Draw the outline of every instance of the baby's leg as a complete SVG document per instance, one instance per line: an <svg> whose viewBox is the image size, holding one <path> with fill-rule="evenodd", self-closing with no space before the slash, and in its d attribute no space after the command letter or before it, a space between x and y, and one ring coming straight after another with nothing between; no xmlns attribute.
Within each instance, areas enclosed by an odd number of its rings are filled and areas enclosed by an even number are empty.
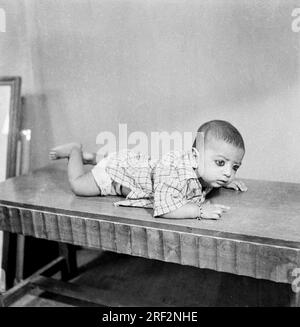
<svg viewBox="0 0 300 327"><path fill-rule="evenodd" d="M49 158L52 160L62 159L65 158L69 158L72 150L74 148L82 149L82 145L79 143L70 143L59 146L58 146L50 150L49 154ZM82 155L82 160L83 164L90 164L95 165L97 164L96 159L96 155L95 153L83 152Z"/></svg>
<svg viewBox="0 0 300 327"><path fill-rule="evenodd" d="M83 164L83 160L81 148L76 145L72 147L69 154L68 169L68 177L71 187L72 191L77 195L84 196L93 196L98 195L101 193L99 188L96 183L92 174L91 171L85 172Z"/></svg>

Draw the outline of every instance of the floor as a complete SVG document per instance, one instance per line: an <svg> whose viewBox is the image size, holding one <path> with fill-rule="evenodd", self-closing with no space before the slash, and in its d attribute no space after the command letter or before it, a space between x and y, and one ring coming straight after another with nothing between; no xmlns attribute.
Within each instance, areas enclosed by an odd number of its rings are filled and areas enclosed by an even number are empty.
<svg viewBox="0 0 300 327"><path fill-rule="evenodd" d="M129 307L134 299L134 305L143 306L146 301L151 306L181 306L185 307L192 306L196 307L223 306L288 306L292 292L289 285L275 283L267 281L261 281L251 278L223 273L202 269L140 258L108 252L94 251L86 249L80 249L77 253L78 264L81 272L72 282L81 285L92 287L103 292L110 293L117 303L118 298L122 298ZM85 303L70 301L65 298L60 298L39 290L34 290L10 306L17 307L30 307L85 306ZM58 273L54 278L60 278Z"/></svg>

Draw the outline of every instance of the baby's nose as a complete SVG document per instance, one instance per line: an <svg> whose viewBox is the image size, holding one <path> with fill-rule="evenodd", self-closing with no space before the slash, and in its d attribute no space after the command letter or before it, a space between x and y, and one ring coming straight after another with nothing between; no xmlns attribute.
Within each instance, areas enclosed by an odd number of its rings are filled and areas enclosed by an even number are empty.
<svg viewBox="0 0 300 327"><path fill-rule="evenodd" d="M231 175L231 171L230 166L229 168L225 168L223 172L224 175L229 178Z"/></svg>

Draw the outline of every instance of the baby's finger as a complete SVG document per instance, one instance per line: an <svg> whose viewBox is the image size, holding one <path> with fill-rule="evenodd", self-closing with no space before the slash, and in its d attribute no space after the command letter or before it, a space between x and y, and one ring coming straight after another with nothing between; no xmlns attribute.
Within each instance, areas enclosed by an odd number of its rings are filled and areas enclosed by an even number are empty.
<svg viewBox="0 0 300 327"><path fill-rule="evenodd" d="M237 182L236 182L232 184L232 189L239 191L239 186Z"/></svg>
<svg viewBox="0 0 300 327"><path fill-rule="evenodd" d="M230 210L230 207L228 206L223 205L219 204L215 204L214 206L220 208L224 211Z"/></svg>
<svg viewBox="0 0 300 327"><path fill-rule="evenodd" d="M201 218L206 219L212 219L216 220L220 219L221 215L221 214L214 213L210 213L208 214L203 214L201 217Z"/></svg>
<svg viewBox="0 0 300 327"><path fill-rule="evenodd" d="M247 191L247 187L246 187L245 183L241 182L239 184L239 189L243 192Z"/></svg>
<svg viewBox="0 0 300 327"><path fill-rule="evenodd" d="M232 182L225 187L227 188L237 190L238 190L238 188L235 182Z"/></svg>
<svg viewBox="0 0 300 327"><path fill-rule="evenodd" d="M56 155L54 154L50 154L49 157L51 159L55 159L56 157Z"/></svg>
<svg viewBox="0 0 300 327"><path fill-rule="evenodd" d="M217 214L221 215L226 212L226 210L218 208L219 209L212 210L211 213L213 214Z"/></svg>

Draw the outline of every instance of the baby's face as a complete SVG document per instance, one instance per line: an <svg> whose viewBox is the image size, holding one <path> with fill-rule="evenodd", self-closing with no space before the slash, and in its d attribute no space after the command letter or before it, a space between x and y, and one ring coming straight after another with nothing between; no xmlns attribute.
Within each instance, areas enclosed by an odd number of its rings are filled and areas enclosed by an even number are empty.
<svg viewBox="0 0 300 327"><path fill-rule="evenodd" d="M236 173L242 162L244 154L244 150L222 140L211 138L208 142L205 147L204 154L204 160L201 162L199 162L199 174L205 184L212 187L217 188L224 186L230 183L234 178ZM200 158L201 161L201 155Z"/></svg>

